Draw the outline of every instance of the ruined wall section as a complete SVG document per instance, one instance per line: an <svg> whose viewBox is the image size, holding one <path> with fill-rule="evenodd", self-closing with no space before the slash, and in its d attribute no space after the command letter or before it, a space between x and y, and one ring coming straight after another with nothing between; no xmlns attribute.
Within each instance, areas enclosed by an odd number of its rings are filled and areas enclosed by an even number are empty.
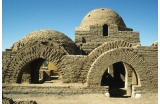
<svg viewBox="0 0 160 104"><path fill-rule="evenodd" d="M8 69L10 64L11 64L11 60L13 56L14 57L16 53L17 52L13 52L8 49L5 50L7 51L2 52L2 83L7 82L9 82L10 76L10 74L14 72L14 70L10 70Z"/></svg>
<svg viewBox="0 0 160 104"><path fill-rule="evenodd" d="M121 40L128 42L134 45L134 46L139 45L140 45L139 33L138 32L134 32L132 29L118 26L116 25L108 25L108 36L103 36L103 25L93 25L95 26L90 26L90 29L88 30L83 29L79 28L76 29L75 34L75 42L78 47L80 47L81 50L84 50L85 54L88 54L94 49L106 42Z"/></svg>
<svg viewBox="0 0 160 104"><path fill-rule="evenodd" d="M82 71L81 73L82 67L85 61L87 56L77 55L65 55L65 57L64 55L61 63L61 67L63 72L63 82L66 83L71 83L78 82L79 80L79 78L80 74L84 74L83 73Z"/></svg>
<svg viewBox="0 0 160 104"><path fill-rule="evenodd" d="M150 90L150 92L157 92L158 88L158 47L154 46L149 46L151 47L145 46L138 46L137 48L132 51L135 51L139 56L143 56L145 61L146 61L147 67L147 69L151 72L147 72L150 78L151 77L153 78L151 78L154 85L154 89ZM141 78L141 82L146 85L143 86L147 86L150 87L151 85L152 84L148 82L150 82L148 78L148 80L143 80L144 75L141 75L140 78Z"/></svg>

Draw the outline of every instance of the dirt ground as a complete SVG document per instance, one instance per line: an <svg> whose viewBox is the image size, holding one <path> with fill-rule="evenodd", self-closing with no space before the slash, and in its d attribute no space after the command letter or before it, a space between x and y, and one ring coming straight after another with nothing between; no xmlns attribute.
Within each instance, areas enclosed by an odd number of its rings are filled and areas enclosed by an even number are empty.
<svg viewBox="0 0 160 104"><path fill-rule="evenodd" d="M48 96L33 97L17 98L12 99L15 101L28 101L26 100L30 101L33 100L37 102L39 104L158 104L158 95L159 94L156 93L152 94L142 95L142 97L140 98L111 98L104 96L106 95L100 94L91 94L75 95L68 95L70 96L65 95L61 95L57 96L58 95Z"/></svg>

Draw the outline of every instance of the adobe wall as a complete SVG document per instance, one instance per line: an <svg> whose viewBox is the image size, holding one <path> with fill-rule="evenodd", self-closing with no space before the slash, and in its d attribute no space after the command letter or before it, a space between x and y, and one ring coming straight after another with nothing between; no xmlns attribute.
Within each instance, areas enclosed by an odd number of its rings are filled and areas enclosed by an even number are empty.
<svg viewBox="0 0 160 104"><path fill-rule="evenodd" d="M77 82L80 81L81 83L82 77L80 80L79 77L80 75L84 73L85 72L81 72L82 68L87 56L79 55L64 55L62 59L61 60L63 61L59 61L58 64L59 71L61 72L61 75L63 79L60 79L65 83ZM23 68L18 66L22 66L20 60L18 61L16 57L17 57L17 52L10 51L6 51L1 53L3 54L2 61L2 65L3 63L2 70L2 77L3 83L16 83L17 77L13 75L18 74L20 70L19 69ZM26 57L21 57L22 59L21 61L23 62L26 58L28 61L32 61L32 55L30 55L28 54L32 52L31 51L27 52L26 50L24 56ZM22 79L22 83L29 83L29 79L27 79L28 74L27 73L23 73ZM51 57L55 60L59 60L56 55L55 53L53 58L53 56ZM47 51L46 50L46 55L47 53L50 57L50 53L49 55ZM17 62L17 66L16 68L15 65ZM15 68L14 68L10 66L14 66ZM58 55L60 55L61 54L56 54ZM34 56L33 59L34 61ZM51 53L53 53L52 51ZM36 54L35 55L36 57Z"/></svg>
<svg viewBox="0 0 160 104"><path fill-rule="evenodd" d="M87 57L85 64L82 69L84 73L83 72L83 76L80 77L84 77L83 78L82 82L86 82L88 72L90 68L93 63L99 56L105 52L116 48L116 49L122 47L127 47L125 48L130 47L132 47L132 44L129 43L124 41L118 40L120 41L117 41L107 42L93 50Z"/></svg>
<svg viewBox="0 0 160 104"><path fill-rule="evenodd" d="M6 51L8 52L3 52L3 60L2 58L3 64L3 82L8 83L16 83L18 79L20 80L22 73L19 72L23 72L24 67L27 67L27 71L29 67L25 66L36 59L44 59L49 61L55 63L58 68L60 69L60 65L59 64L61 59L63 55L67 54L64 50L60 49L55 49L52 47L50 47L42 45L32 45L34 46L23 48L24 49L17 51L19 52ZM7 56L7 61L6 59Z"/></svg>
<svg viewBox="0 0 160 104"><path fill-rule="evenodd" d="M133 68L136 72L138 75L138 79L140 83L138 84L139 88L135 88L135 90L139 91L140 90L145 93L146 92L157 92L158 88L157 89L158 85L158 58L157 60L158 54L158 47L147 47L140 46L136 47L124 47L103 52L101 53L103 54L99 55L95 53L94 55L98 57L94 59L91 64L90 67L88 66L87 83L90 86L100 86L102 76L107 67L108 67L114 63L121 61L127 64ZM103 49L103 47L100 48ZM99 52L101 52L100 50Z"/></svg>
<svg viewBox="0 0 160 104"><path fill-rule="evenodd" d="M146 85L142 85L142 87L142 89L149 90L149 92L157 92L158 90L158 47L152 46L138 46L137 48L132 51L135 51L138 55L142 56L141 55L143 56L145 61L146 61L147 66L146 67L149 71L147 72L150 78L151 80L152 78L152 82L151 84L149 79L145 80L143 80L143 77L145 77L145 74L143 74L139 77L141 77L141 82ZM144 87L146 86L150 89L147 89L143 88ZM153 88L149 87L153 85Z"/></svg>
<svg viewBox="0 0 160 104"><path fill-rule="evenodd" d="M136 45L140 45L139 33L138 32L134 32L132 29L128 28L126 28L114 25L109 25L108 28L108 36L103 36L103 26L90 26L90 29L89 30L81 29L76 29L75 34L75 42L77 46L84 50L86 54L88 54L94 49L106 42L122 40L130 43L136 46Z"/></svg>
<svg viewBox="0 0 160 104"><path fill-rule="evenodd" d="M17 52L13 52L9 50L5 50L7 51L2 52L2 83L7 82L9 82L11 74L12 72L13 74L14 70L10 70L8 69L10 64L11 64L12 57L14 57L16 53Z"/></svg>
<svg viewBox="0 0 160 104"><path fill-rule="evenodd" d="M108 51L101 48L103 50L101 51L100 52L100 48L92 52L89 56L81 55L67 55L63 56L61 63L59 65L60 69L61 67L61 71L63 78L63 82L69 83L72 82L77 82L84 83L86 82L87 74L89 70L92 63L103 53L102 51ZM146 80L143 80L144 74L140 75L141 81L143 84L143 86L147 86L151 84L151 80L154 84L154 89L157 89L158 87L158 66L158 47L152 46L140 46L136 47L133 47L131 50L138 55L143 57L146 64L144 67L150 71L146 72L149 76L150 79ZM16 52L13 52L8 50L4 52L1 53L3 54L2 61L3 64L2 69L2 76L3 82L11 82L12 78L12 74L15 73L16 70L13 68L7 69L10 67L8 66L14 63L10 62L14 59L13 58L16 54ZM127 45L126 43L124 44L123 42L119 43L117 42L118 45L122 44L126 45L122 47L127 47ZM113 46L112 44L108 46ZM94 56L98 56L96 57L94 59ZM104 46L106 45L102 46L101 47L106 47ZM115 44L117 43L112 42ZM130 46L129 43L128 46ZM116 45L113 45L115 46L116 48ZM104 48L107 49L107 48L108 47ZM93 57L92 56L93 53ZM18 61L15 63L17 63ZM154 91L153 89L152 91Z"/></svg>
<svg viewBox="0 0 160 104"><path fill-rule="evenodd" d="M61 65L62 70L63 74L63 82L67 83L80 82L78 81L82 82L83 78L82 80L83 77L79 78L80 75L84 75L84 71L83 73L82 68L86 59L87 56L79 55L65 55L62 60Z"/></svg>

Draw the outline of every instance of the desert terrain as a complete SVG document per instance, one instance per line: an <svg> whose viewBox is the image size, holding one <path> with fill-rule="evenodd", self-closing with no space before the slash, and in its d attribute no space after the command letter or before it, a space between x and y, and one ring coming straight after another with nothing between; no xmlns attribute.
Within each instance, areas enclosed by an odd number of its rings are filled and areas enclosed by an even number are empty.
<svg viewBox="0 0 160 104"><path fill-rule="evenodd" d="M13 98L14 101L30 101L32 100L37 102L37 104L158 104L158 93L152 93L150 94L146 94L141 96L141 98L112 98L108 97L103 94L86 94L70 95L50 95L48 96L49 95L41 96L31 96L25 97Z"/></svg>

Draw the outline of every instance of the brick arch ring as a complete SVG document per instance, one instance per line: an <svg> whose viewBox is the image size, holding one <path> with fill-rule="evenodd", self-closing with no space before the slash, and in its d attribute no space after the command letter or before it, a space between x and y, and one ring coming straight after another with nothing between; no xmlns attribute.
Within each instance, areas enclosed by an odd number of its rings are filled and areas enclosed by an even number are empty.
<svg viewBox="0 0 160 104"><path fill-rule="evenodd" d="M84 63L82 70L84 70L88 69L88 71L90 67L93 62L103 53L110 50L119 48L124 47L132 47L132 44L122 40L118 40L120 41L115 41L107 42L94 49L87 57L87 59L86 63ZM87 71L84 76L83 74L82 76L85 77L84 80L87 76ZM86 81L85 79L84 82Z"/></svg>
<svg viewBox="0 0 160 104"><path fill-rule="evenodd" d="M105 52L98 57L93 63L90 68L87 77L87 85L90 86L101 86L101 80L102 76L106 69L108 67L113 64L117 62L122 62L127 64L131 66L139 77L139 79L137 80L145 80L149 81L150 85L150 87L152 87L154 86L154 82L152 81L153 77L151 71L148 70L146 66L146 62L145 62L144 58L139 56L133 52L132 53L133 48L121 48L117 49L113 49L106 52ZM142 83L141 83L142 86L144 84ZM142 77L139 76L144 76ZM140 84L140 82L138 83Z"/></svg>
<svg viewBox="0 0 160 104"><path fill-rule="evenodd" d="M14 70L14 73L12 73L11 77L13 81L12 81L13 83L17 82L18 79L20 75L19 75L22 68L25 64L34 60L40 58L47 60L54 63L56 65L60 72L60 75L63 75L63 70L62 72L60 63L63 56L64 55L68 54L65 50L61 49L59 49L47 46L41 45L34 45L31 47L26 47L21 50L17 52L16 56L12 58L11 63L11 65L9 67L10 70ZM63 79L63 76L62 77Z"/></svg>
<svg viewBox="0 0 160 104"><path fill-rule="evenodd" d="M89 62L90 65L92 62L92 60L94 60L98 58L101 54L112 49L114 49L122 47L132 47L132 44L129 43L125 41L122 40L116 41L107 42L96 48L88 55L88 59L91 59L86 61Z"/></svg>

